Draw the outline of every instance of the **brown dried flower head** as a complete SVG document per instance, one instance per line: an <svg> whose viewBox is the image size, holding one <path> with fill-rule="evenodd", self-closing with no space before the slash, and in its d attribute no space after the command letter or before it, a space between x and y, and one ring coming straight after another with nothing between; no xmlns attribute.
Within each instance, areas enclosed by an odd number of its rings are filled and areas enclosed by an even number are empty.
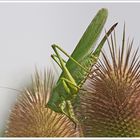
<svg viewBox="0 0 140 140"><path fill-rule="evenodd" d="M107 136L122 137L120 136L131 137L140 136L140 60L138 54L138 48L135 52L133 49L133 41L125 43L125 29L123 35L122 44L120 48L117 48L116 38L115 33L111 36L110 40L108 39L109 52L103 52L101 59L97 63L94 68L84 87L87 91L81 93L81 107L77 113L80 120L81 120L83 132L85 136Z"/></svg>
<svg viewBox="0 0 140 140"><path fill-rule="evenodd" d="M19 97L16 103L11 112L7 126L7 131L6 129L5 135L11 137L73 137L78 136L78 132L75 129L75 125L64 115L55 112L50 109L45 107L49 99L50 94L52 89L54 85L52 74L47 74L47 76L45 72L43 76L42 76L37 73L39 72L36 72L35 77L32 82L32 86L31 86L24 91Z"/></svg>

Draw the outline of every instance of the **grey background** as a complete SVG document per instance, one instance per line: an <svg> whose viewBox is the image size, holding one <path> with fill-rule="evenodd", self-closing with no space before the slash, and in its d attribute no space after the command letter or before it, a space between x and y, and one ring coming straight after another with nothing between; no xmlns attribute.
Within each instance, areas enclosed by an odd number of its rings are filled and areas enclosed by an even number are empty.
<svg viewBox="0 0 140 140"><path fill-rule="evenodd" d="M122 31L124 22L126 23L127 35L131 35L129 36L136 39L134 45L137 47L140 43L140 21L139 17L140 11L140 4L115 4L104 4L106 3L99 4L95 3L83 4L78 3L64 4L56 3L51 4L47 3L38 4L32 3L28 4L24 3L20 4L16 3L0 3L0 86L4 86L18 89L22 89L24 87L29 83L31 75L35 69L35 64L42 71L46 66L48 68L53 67L52 62L50 58L50 54L52 53L51 44L55 43L60 45L62 47L70 54L78 42L81 36L92 19L100 8L104 7L108 8L109 12L109 16L105 28L108 29L114 22L120 22L117 28L118 40L119 42L121 39ZM18 92L4 88L0 88L0 131L6 122L11 105L15 102L16 96ZM59 73L61 71L56 67Z"/></svg>

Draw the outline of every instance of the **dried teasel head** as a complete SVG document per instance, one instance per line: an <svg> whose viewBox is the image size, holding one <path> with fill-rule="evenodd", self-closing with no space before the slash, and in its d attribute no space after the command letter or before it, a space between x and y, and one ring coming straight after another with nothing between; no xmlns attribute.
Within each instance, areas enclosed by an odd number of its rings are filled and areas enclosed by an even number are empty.
<svg viewBox="0 0 140 140"><path fill-rule="evenodd" d="M77 110L77 114L80 120L81 120L83 132L85 136L108 136L113 137L111 136L118 137L135 137L140 136L140 59L138 55L138 48L135 52L133 49L133 41L129 41L125 44L125 26L124 29L122 43L120 48L117 47L115 32L108 40L109 52L103 52L101 59L97 63L94 68L84 87L86 90L85 92L81 92L80 98L81 100L81 106L79 110Z"/></svg>
<svg viewBox="0 0 140 140"><path fill-rule="evenodd" d="M36 72L35 77L34 79L33 77L32 85L23 92L19 97L16 103L11 112L7 126L7 131L6 129L5 135L11 137L75 137L79 135L78 131L76 130L75 129L75 124L68 119L65 115L57 113L48 108L45 107L49 99L50 94L53 87L54 86L53 77L51 73L46 74L46 73L42 76Z"/></svg>

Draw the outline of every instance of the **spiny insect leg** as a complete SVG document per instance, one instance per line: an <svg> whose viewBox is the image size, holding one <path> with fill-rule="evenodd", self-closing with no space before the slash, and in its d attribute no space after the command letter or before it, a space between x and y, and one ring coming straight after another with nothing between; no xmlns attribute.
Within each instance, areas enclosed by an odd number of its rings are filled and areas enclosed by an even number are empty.
<svg viewBox="0 0 140 140"><path fill-rule="evenodd" d="M75 116L74 112L73 107L70 100L66 101L69 107L69 112L71 120L74 122L75 126L76 129L77 127L78 121Z"/></svg>
<svg viewBox="0 0 140 140"><path fill-rule="evenodd" d="M60 106L62 113L68 116L68 115L65 111L66 106L66 102L63 100L59 106Z"/></svg>
<svg viewBox="0 0 140 140"><path fill-rule="evenodd" d="M62 101L62 104L61 102L60 106L62 113L69 117L74 124L75 126L75 130L77 127L78 121L75 116L73 109L73 107L70 100L66 101ZM68 108L68 112L65 111L66 108Z"/></svg>

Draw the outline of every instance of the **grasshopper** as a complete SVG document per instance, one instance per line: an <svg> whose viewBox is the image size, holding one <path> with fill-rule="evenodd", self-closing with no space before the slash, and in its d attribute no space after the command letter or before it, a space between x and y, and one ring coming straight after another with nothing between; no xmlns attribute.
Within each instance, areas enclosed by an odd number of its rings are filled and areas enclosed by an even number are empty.
<svg viewBox="0 0 140 140"><path fill-rule="evenodd" d="M61 57L57 50L57 49L64 53L67 56L75 63L80 67L86 71L88 71L85 68L76 61L63 50L58 46L54 44L54 45L51 46L56 54L51 56L56 63L58 64L63 71L64 72L64 76L60 78L58 82L57 83L56 87L54 88L53 93L53 95L55 95L54 93L59 94L59 101L57 97L57 99L56 102L52 102L52 104L47 103L49 104L47 105L52 105L54 110L57 112L61 112L66 115L71 117L70 118L75 122L77 122L77 121L73 113L73 108L71 102L73 100L74 100L80 88L77 84L75 80L70 73L65 64L65 62ZM57 91L59 90L57 89L62 90L58 93ZM65 93L67 94L64 94Z"/></svg>
<svg viewBox="0 0 140 140"><path fill-rule="evenodd" d="M104 25L107 17L107 13L106 9L101 9L97 14L89 26L81 39L78 44L71 56L66 53L63 49L56 45L52 45L52 49L54 50L55 54L51 55L51 56L55 62L59 65L62 70L62 73L59 78L53 90L49 101L46 106L59 113L62 113L69 117L73 122L77 124L79 122L78 121L75 116L73 108L73 103L76 102L76 98L78 94L79 90L82 86L88 75L91 69L96 62L103 46L108 37L114 29L116 27L117 23L112 26L105 35L97 47L94 52L92 49L101 32ZM58 50L65 54L69 59L67 62L61 58L60 53L59 55ZM82 74L80 75L77 73L75 72L78 72Z"/></svg>

